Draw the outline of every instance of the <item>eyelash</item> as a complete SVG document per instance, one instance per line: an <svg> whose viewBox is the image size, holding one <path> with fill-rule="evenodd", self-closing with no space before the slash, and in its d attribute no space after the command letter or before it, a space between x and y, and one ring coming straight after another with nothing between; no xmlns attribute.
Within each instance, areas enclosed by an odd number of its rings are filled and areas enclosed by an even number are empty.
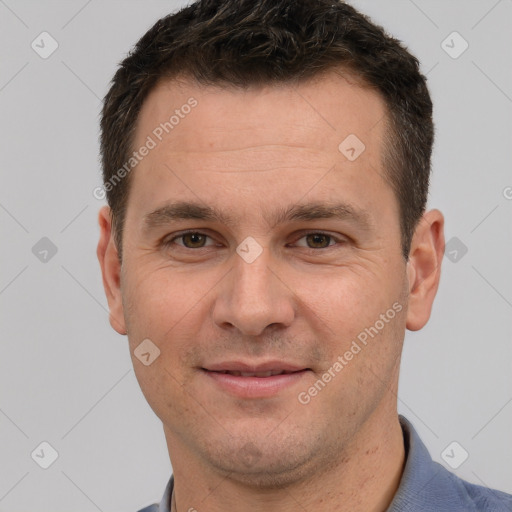
<svg viewBox="0 0 512 512"><path fill-rule="evenodd" d="M161 243L164 248L169 248L173 244L175 240L182 238L189 234L195 234L203 236L211 239L213 238L209 235L200 231L193 230L189 230L180 233L172 237L171 239L165 240ZM297 241L310 235L320 235L329 238L329 242L334 241L338 243L338 245L346 243L346 240L341 239L334 236L330 234L320 231L309 231L302 234L297 240ZM330 249L336 246L334 245L329 245L326 247L320 248L302 247L304 249L316 252L323 250ZM191 251L203 249L208 248L204 246L196 248L189 248L182 245L178 246L182 248Z"/></svg>

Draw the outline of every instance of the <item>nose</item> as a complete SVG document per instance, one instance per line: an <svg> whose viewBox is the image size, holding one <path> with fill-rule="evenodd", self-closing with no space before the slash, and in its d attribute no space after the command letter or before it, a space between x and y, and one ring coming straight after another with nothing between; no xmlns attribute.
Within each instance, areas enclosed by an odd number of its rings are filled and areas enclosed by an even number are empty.
<svg viewBox="0 0 512 512"><path fill-rule="evenodd" d="M264 249L262 253L253 261L249 263L237 254L234 255L233 267L220 284L220 290L214 305L213 316L216 325L223 328L234 327L243 335L256 336L261 335L268 326L285 328L291 325L295 316L295 305L294 294L283 273L279 271L280 267L270 256L268 249Z"/></svg>

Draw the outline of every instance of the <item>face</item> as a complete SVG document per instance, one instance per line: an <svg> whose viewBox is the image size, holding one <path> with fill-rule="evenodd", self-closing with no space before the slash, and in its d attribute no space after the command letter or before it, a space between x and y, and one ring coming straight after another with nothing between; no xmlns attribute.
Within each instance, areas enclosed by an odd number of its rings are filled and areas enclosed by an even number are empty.
<svg viewBox="0 0 512 512"><path fill-rule="evenodd" d="M398 204L382 168L385 106L378 94L334 73L300 86L272 86L241 90L198 86L185 81L161 83L146 100L138 121L134 147L152 146L132 173L123 238L123 263L118 269L107 214L104 218L102 264L113 325L121 334L127 332L136 376L151 407L162 421L174 467L173 453L200 462L202 466L261 482L294 479L341 456L367 426L396 413L396 380L405 327L417 310L408 312L412 282L419 273L404 261L401 250Z"/></svg>

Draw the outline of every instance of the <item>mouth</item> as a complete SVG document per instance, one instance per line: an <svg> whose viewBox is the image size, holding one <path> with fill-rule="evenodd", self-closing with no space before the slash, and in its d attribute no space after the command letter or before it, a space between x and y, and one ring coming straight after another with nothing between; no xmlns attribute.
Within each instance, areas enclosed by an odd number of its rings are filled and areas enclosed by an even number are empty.
<svg viewBox="0 0 512 512"><path fill-rule="evenodd" d="M283 375L287 374L296 373L296 371L276 370L261 371L257 372L237 371L236 370L232 371L225 370L217 371L219 373L237 376L246 377L254 377L265 378L274 376L279 375ZM304 371L302 370L296 370L299 371Z"/></svg>
<svg viewBox="0 0 512 512"><path fill-rule="evenodd" d="M220 391L227 393L238 398L269 398L280 394L287 388L297 385L312 369L289 364L282 362L270 362L258 365L253 365L236 362L227 362L201 368L204 374L212 381Z"/></svg>

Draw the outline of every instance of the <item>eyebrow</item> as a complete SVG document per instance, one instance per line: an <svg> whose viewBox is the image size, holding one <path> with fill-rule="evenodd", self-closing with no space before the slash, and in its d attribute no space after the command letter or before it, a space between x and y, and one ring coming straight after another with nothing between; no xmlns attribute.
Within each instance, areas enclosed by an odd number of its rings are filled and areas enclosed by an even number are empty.
<svg viewBox="0 0 512 512"><path fill-rule="evenodd" d="M265 218L272 229L279 225L287 222L302 221L312 221L320 219L333 219L351 222L366 230L371 230L374 224L369 213L365 210L358 208L346 203L312 202L301 204L295 204L288 207L277 208L270 217L266 214ZM178 201L168 203L144 216L144 231L149 231L173 222L192 219L216 222L232 227L237 221L233 216L214 207L193 202Z"/></svg>

